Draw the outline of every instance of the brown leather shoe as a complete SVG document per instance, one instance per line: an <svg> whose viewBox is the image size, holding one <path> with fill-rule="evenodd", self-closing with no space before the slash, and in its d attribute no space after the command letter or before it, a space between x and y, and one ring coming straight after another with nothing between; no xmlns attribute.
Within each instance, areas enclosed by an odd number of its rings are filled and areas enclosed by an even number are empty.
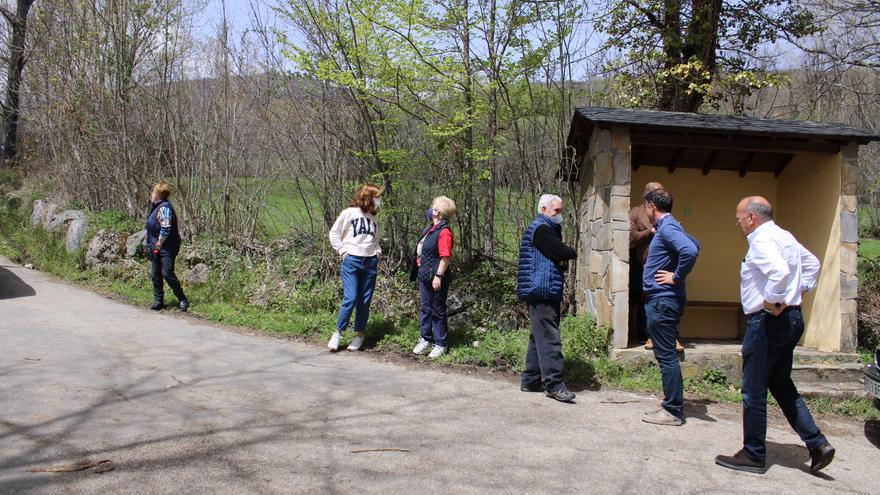
<svg viewBox="0 0 880 495"><path fill-rule="evenodd" d="M752 460L746 455L743 449L741 449L733 456L720 455L716 456L715 463L721 466L736 470L760 474L765 473L767 468L764 462L759 463Z"/></svg>
<svg viewBox="0 0 880 495"><path fill-rule="evenodd" d="M647 350L653 350L653 343L651 339L649 339L644 343L644 348ZM676 340L676 351L683 351L685 348L683 344L680 341Z"/></svg>

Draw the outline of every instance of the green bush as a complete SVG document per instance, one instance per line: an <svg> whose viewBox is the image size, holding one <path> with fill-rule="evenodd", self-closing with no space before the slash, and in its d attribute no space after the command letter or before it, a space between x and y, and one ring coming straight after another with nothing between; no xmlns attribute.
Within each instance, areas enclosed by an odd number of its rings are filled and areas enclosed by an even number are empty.
<svg viewBox="0 0 880 495"><path fill-rule="evenodd" d="M128 234L142 230L144 226L143 220L134 219L124 212L120 210L103 210L105 211L96 212L89 214L90 224L90 228L89 237L99 230L108 230Z"/></svg>
<svg viewBox="0 0 880 495"><path fill-rule="evenodd" d="M609 327L604 325L597 325L593 315L566 316L561 322L560 329L563 345L563 353L565 361L565 373L568 380L574 382L586 382L593 381L596 373L594 361L595 358L604 358L608 356L611 331Z"/></svg>
<svg viewBox="0 0 880 495"><path fill-rule="evenodd" d="M611 330L607 325L598 326L593 315L579 315L577 316L567 316L562 319L560 328L565 354L587 357L608 357Z"/></svg>
<svg viewBox="0 0 880 495"><path fill-rule="evenodd" d="M722 386L727 384L727 379L726 375L724 371L716 368L708 367L710 368L705 369L703 375L703 381L710 384L717 385L722 385Z"/></svg>

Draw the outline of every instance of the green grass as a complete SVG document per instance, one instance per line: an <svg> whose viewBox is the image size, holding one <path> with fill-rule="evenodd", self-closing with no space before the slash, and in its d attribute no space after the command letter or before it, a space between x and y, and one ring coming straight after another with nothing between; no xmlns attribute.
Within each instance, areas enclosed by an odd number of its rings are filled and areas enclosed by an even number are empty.
<svg viewBox="0 0 880 495"><path fill-rule="evenodd" d="M323 227L323 210L312 186L308 185L299 185L291 180L275 180L270 188L266 201L266 207L261 210L259 223L265 236L270 239L288 235L295 226L303 227L308 226L313 231L321 231Z"/></svg>
<svg viewBox="0 0 880 495"><path fill-rule="evenodd" d="M880 240L867 238L862 238L860 241L859 250L859 254L865 258L874 259L880 257Z"/></svg>

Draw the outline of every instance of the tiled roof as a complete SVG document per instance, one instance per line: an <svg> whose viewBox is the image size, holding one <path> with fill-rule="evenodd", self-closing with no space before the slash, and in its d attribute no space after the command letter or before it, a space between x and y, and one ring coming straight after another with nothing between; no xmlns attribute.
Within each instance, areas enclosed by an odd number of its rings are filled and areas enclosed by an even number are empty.
<svg viewBox="0 0 880 495"><path fill-rule="evenodd" d="M788 137L813 137L837 140L853 140L865 143L876 140L880 140L880 136L858 129L841 124L766 118L726 116L690 113L624 109L597 107L582 107L576 109L577 115L595 125L617 125L625 127L634 127L683 132L689 130L714 133L733 133L753 135Z"/></svg>

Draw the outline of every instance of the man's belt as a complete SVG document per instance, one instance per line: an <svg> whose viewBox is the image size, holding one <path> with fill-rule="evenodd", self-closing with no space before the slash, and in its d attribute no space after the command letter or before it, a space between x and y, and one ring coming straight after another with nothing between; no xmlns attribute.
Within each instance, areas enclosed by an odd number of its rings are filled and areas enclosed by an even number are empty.
<svg viewBox="0 0 880 495"><path fill-rule="evenodd" d="M746 315L746 318L750 320L752 318L759 315L764 314L770 314L762 309L756 312L751 313ZM801 309L801 305L792 305L787 307L780 313L779 317L792 309Z"/></svg>

